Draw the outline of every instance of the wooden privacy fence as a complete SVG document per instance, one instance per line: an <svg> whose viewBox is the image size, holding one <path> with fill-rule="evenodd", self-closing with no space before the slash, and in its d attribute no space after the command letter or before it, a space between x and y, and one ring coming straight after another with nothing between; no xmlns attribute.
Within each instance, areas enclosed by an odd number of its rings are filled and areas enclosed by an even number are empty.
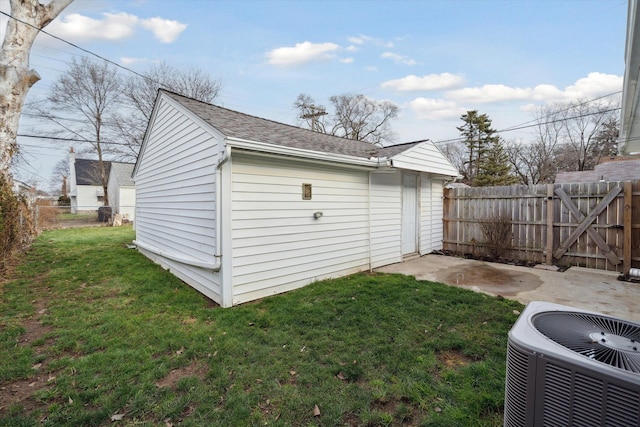
<svg viewBox="0 0 640 427"><path fill-rule="evenodd" d="M626 275L630 269L640 267L640 180L631 182L606 182L493 187L467 187L446 189L444 193L444 250L476 256L489 256L499 250L503 258L524 262L552 264L562 266L578 266L620 272ZM510 232L502 247L496 248L488 237L487 227L510 221Z"/></svg>

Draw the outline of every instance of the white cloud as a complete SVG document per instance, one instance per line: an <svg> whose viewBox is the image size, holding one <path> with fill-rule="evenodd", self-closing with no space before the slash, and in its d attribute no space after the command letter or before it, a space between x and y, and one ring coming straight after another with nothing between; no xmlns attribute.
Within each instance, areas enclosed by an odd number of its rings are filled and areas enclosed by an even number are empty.
<svg viewBox="0 0 640 427"><path fill-rule="evenodd" d="M572 100L581 99L591 99L622 90L623 82L623 77L610 74L606 74L597 72L592 72L585 77L578 80L572 85L565 88L564 93L565 97Z"/></svg>
<svg viewBox="0 0 640 427"><path fill-rule="evenodd" d="M506 86L502 84L489 84L479 87L463 88L446 92L445 98L468 104L483 104L507 101L541 101L546 103L575 101L580 99L587 100L622 90L623 77L609 74L597 73L589 73L586 77L579 79L573 84L562 90L553 85L541 84L534 87L527 87L523 88Z"/></svg>
<svg viewBox="0 0 640 427"><path fill-rule="evenodd" d="M187 28L187 24L182 23L178 21L165 19L158 17L147 19L141 21L141 26L146 29L152 32L157 39L164 43L171 43Z"/></svg>
<svg viewBox="0 0 640 427"><path fill-rule="evenodd" d="M410 102L409 106L416 114L420 118L426 120L439 120L459 117L465 111L464 108L459 107L456 102L440 99L436 99L420 97Z"/></svg>
<svg viewBox="0 0 640 427"><path fill-rule="evenodd" d="M514 88L499 84L489 84L479 87L464 88L446 92L446 98L461 101L468 103L490 103L503 101L524 100L531 99L533 94L533 89L529 88Z"/></svg>
<svg viewBox="0 0 640 427"><path fill-rule="evenodd" d="M315 61L323 61L331 59L335 56L334 52L338 51L340 48L337 44L331 43L313 43L306 41L302 43L298 43L293 47L283 47L274 49L266 54L269 64L276 65L297 65Z"/></svg>
<svg viewBox="0 0 640 427"><path fill-rule="evenodd" d="M410 75L400 79L392 80L382 83L381 86L384 89L390 89L398 91L429 91L449 89L460 86L464 83L464 78L461 76L449 73L442 73L440 74L431 74L420 77L414 75Z"/></svg>
<svg viewBox="0 0 640 427"><path fill-rule="evenodd" d="M381 54L381 58L386 59L390 59L395 60L393 61L400 64L409 65L415 65L417 62L409 57L390 52L383 52L385 53Z"/></svg>
<svg viewBox="0 0 640 427"><path fill-rule="evenodd" d="M364 45L369 44L377 46L386 48L390 48L394 47L394 42L386 41L372 37L364 35L360 35L356 36L348 37L348 41L354 45Z"/></svg>
<svg viewBox="0 0 640 427"><path fill-rule="evenodd" d="M345 48L345 50L350 52L354 52L358 50L358 47L353 45L349 45L349 46Z"/></svg>
<svg viewBox="0 0 640 427"><path fill-rule="evenodd" d="M128 66L133 64L147 62L147 59L143 58L124 57L120 57L120 62L124 65Z"/></svg>
<svg viewBox="0 0 640 427"><path fill-rule="evenodd" d="M54 20L46 29L52 33L62 38L78 41L102 40L117 41L128 39L134 36L138 27L151 31L157 39L164 43L171 43L183 32L187 25L174 20L168 20L157 17L148 19L143 19L131 14L122 12L118 13L103 13L103 19L96 19L76 13L67 15Z"/></svg>
<svg viewBox="0 0 640 427"><path fill-rule="evenodd" d="M100 20L91 18L77 13L70 14L53 21L48 27L48 31L62 38L77 40L105 40L114 41L126 39L132 37L135 33L135 27L138 22L138 17L124 12L114 14L110 13L103 13L104 19Z"/></svg>
<svg viewBox="0 0 640 427"><path fill-rule="evenodd" d="M419 97L408 103L409 108L421 119L428 120L444 120L457 118L469 108L475 108L475 105L502 102L526 102L518 108L525 112L533 111L543 104L581 100L588 100L617 92L622 89L623 78L615 75L599 73L589 73L586 77L578 79L575 83L566 87L562 90L553 85L541 84L534 87L512 87L501 84L489 84L478 87L471 87L447 91L443 93L443 98L431 98ZM394 80L383 83L382 87L401 91L424 90L436 90L445 88L447 84L454 86L464 83L462 77L447 73L420 77L408 76L402 79Z"/></svg>
<svg viewBox="0 0 640 427"><path fill-rule="evenodd" d="M352 57L348 57L346 58L340 59L340 62L345 63L352 63L354 62L354 58Z"/></svg>

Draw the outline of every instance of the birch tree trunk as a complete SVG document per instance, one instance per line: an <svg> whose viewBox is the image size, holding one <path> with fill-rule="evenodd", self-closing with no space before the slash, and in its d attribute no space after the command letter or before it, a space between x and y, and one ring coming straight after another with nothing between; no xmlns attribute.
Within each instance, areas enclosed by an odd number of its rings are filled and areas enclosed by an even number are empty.
<svg viewBox="0 0 640 427"><path fill-rule="evenodd" d="M73 0L53 0L44 6L37 0L10 0L11 13L0 52L0 176L10 181L10 173L11 159L18 149L16 140L21 110L28 91L40 78L37 72L29 69L29 54L34 41L40 30L57 17Z"/></svg>

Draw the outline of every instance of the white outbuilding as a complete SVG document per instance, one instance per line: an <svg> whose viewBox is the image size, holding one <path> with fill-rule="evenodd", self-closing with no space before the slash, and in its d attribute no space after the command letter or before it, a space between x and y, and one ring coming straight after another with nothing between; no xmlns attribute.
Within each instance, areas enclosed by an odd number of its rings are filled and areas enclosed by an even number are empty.
<svg viewBox="0 0 640 427"><path fill-rule="evenodd" d="M121 215L125 221L133 222L135 218L135 187L132 175L134 164L129 163L111 162L111 166L108 181L108 189L109 203L113 209L113 213Z"/></svg>
<svg viewBox="0 0 640 427"><path fill-rule="evenodd" d="M381 148L367 143L332 136L248 115L160 90L134 170L136 189L136 246L138 250L223 307L227 307L301 287L321 279L338 277L402 261L406 257L425 254L442 247L443 229L443 187L459 173L429 140Z"/></svg>

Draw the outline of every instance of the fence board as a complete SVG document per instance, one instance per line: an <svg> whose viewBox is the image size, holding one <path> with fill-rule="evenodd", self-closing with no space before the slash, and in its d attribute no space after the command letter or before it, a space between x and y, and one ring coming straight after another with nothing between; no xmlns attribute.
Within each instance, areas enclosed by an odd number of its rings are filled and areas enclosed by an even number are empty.
<svg viewBox="0 0 640 427"><path fill-rule="evenodd" d="M511 219L512 234L503 257L518 261L554 264L564 266L579 266L628 273L630 268L640 268L640 180L631 182L605 182L473 188L454 188L445 190L444 211L444 237L443 248L449 251L477 256L488 256L491 250L479 224L483 222L490 222L503 214Z"/></svg>

